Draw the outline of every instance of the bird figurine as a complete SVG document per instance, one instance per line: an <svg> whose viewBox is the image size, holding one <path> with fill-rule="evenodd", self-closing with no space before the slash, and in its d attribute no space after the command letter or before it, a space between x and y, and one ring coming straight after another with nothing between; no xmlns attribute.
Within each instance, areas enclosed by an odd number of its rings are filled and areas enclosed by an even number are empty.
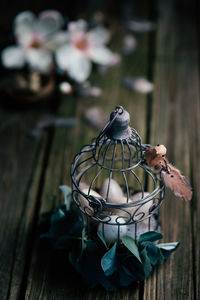
<svg viewBox="0 0 200 300"><path fill-rule="evenodd" d="M145 152L145 159L148 166L157 170L161 172L161 176L164 183L167 188L168 188L178 197L185 200L191 200L192 196L192 190L190 185L186 178L184 177L178 169L168 162L168 161L165 156L167 151L166 147L163 145L159 145L152 147L148 148Z"/></svg>

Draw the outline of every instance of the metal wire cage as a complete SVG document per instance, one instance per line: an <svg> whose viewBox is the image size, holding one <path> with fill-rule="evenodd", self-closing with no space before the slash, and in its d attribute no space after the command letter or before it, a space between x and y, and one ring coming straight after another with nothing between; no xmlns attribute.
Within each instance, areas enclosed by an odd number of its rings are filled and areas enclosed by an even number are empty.
<svg viewBox="0 0 200 300"><path fill-rule="evenodd" d="M141 138L135 129L129 127L130 117L128 112L124 110L122 106L117 106L110 116L110 120L102 130L97 138L93 139L90 145L84 146L74 159L71 166L71 171L73 198L76 203L84 215L86 220L91 220L93 224L102 224L103 232L105 225L118 225L118 236L121 234L120 227L128 224L132 235L137 235L150 230L157 230L159 225L158 218L158 210L164 197L164 186L159 172L152 171L146 164L144 156L146 149L150 146L141 143Z"/></svg>

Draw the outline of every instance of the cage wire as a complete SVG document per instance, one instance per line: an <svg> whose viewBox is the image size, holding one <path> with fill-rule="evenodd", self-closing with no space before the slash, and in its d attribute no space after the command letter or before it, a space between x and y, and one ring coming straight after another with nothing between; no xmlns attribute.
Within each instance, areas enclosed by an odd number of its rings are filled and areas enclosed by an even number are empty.
<svg viewBox="0 0 200 300"><path fill-rule="evenodd" d="M158 230L159 226L159 208L164 197L164 186L159 172L154 171L147 166L144 155L146 150L151 145L142 144L140 136L135 129L129 127L130 118L129 113L124 110L122 106L117 106L110 116L110 119L97 138L93 139L90 145L84 146L74 159L71 166L71 172L73 199L83 214L88 234L92 234L92 228L95 232L99 222L104 236L106 226L117 226L118 241L123 233L123 226L127 225L129 235L135 238L140 234L152 230Z"/></svg>

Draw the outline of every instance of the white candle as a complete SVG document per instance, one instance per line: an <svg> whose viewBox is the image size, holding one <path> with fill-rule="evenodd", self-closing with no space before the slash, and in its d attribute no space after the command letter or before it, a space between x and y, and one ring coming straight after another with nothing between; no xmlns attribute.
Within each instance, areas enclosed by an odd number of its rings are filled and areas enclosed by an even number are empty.
<svg viewBox="0 0 200 300"><path fill-rule="evenodd" d="M125 220L123 218L119 218L120 217L117 215L113 215L109 217L111 218L110 222L112 223L116 223L116 224L116 225L107 224L102 224L101 222L98 226L98 231L100 231L104 237L105 241L108 243L112 244L118 240L118 238L120 239L125 235L127 234L127 226L125 225L118 225L117 224L118 223L123 224L125 223ZM108 219L108 218L104 218L103 221L109 220ZM119 219L117 219L118 217ZM117 221L117 223L115 222Z"/></svg>

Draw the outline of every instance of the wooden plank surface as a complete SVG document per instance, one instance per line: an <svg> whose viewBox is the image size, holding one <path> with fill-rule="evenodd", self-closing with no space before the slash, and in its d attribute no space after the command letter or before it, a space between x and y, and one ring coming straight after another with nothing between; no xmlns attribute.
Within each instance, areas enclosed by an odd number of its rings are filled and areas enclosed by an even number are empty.
<svg viewBox="0 0 200 300"><path fill-rule="evenodd" d="M68 299L122 299L139 299L140 295L140 285L135 284L129 289L124 288L119 291L110 293L101 288L98 288L90 291L81 286L79 277L74 275L70 265L66 271L60 260L56 261L54 255L51 250L46 251L42 256L37 235L34 248L28 280L28 284L26 292L26 299L66 299L66 294ZM147 97L143 95L132 92L121 86L122 74L133 75L147 76L148 64L148 35L144 34L138 41L139 46L137 52L133 54L118 65L107 71L103 76L96 74L93 78L93 82L103 87L103 98L96 104L103 108L106 107L107 118L109 113L114 109L116 105L121 104L134 116L132 123L142 135L143 139L146 137L147 105ZM41 203L40 214L50 210L56 206L59 202L58 191L59 184L66 184L71 185L69 174L70 165L74 155L77 153L84 144L89 142L92 137L97 136L97 132L82 122L82 113L86 106L94 104L80 99L74 107L74 114L78 121L78 127L72 131L70 135L66 131L56 130L53 140L53 143L49 158L49 162L46 173L43 192L41 199ZM122 37L124 33L120 27L116 29L118 33L116 36L112 46L115 51L120 51L122 44ZM65 114L71 106L75 99L64 99L59 111L59 115Z"/></svg>
<svg viewBox="0 0 200 300"><path fill-rule="evenodd" d="M18 255L18 237L21 237L21 243L24 243L24 247L23 251L26 251L27 246L24 240L27 238L29 229L24 227L24 232L21 236L21 221L23 224L23 220L22 216L27 208L30 215L32 212L32 208L27 206L27 197L31 181L36 174L36 167L38 156L40 152L40 142L31 140L27 136L27 129L33 127L39 116L40 115L30 111L22 113L1 111L1 127L0 131L1 145L0 151L1 161L0 187L1 191L0 214L1 225L0 228L0 258L0 299L6 299L10 292L11 286L15 289L15 298L18 295L25 265L25 254L20 259ZM20 264L20 267L17 272L17 278L13 279L14 268L14 264Z"/></svg>
<svg viewBox="0 0 200 300"><path fill-rule="evenodd" d="M195 128L194 122L190 123L195 113L194 107L196 107L199 100L197 96L198 85L197 82L198 75L197 36L195 18L192 22L190 15L185 14L176 7L176 1L166 1L159 1L159 14L156 53L155 73L154 77L156 89L154 94L151 127L151 138L150 140L152 144L162 143L166 145L168 149L168 159L181 170L190 179L192 167L191 162L191 150L197 148L192 146L191 141L192 133ZM144 299L197 299L194 287L199 284L196 280L194 272L194 257L193 246L198 254L199 245L193 243L192 225L193 221L193 203L185 203L168 192L167 192L161 212L162 230L165 242L180 241L180 247L176 252L163 266L159 267L157 271L145 284L144 295ZM195 195L193 201L198 201Z"/></svg>
<svg viewBox="0 0 200 300"><path fill-rule="evenodd" d="M45 111L51 111L48 107L34 111L22 112L12 112L0 111L0 135L1 141L0 152L1 162L0 185L1 196L0 209L0 299L92 299L133 299L137 300L148 299L199 299L200 295L199 277L200 243L199 233L200 229L200 191L199 187L200 175L198 167L200 163L200 129L198 37L195 18L192 19L194 7L184 2L176 0L157 0L158 20L156 38L156 44L154 44L154 34L137 34L138 47L135 53L123 58L120 64L109 69L104 75L96 73L90 78L93 83L103 88L103 96L98 100L68 97L63 97L57 115L61 117L75 117L78 123L77 127L70 129L57 129L48 131L40 142L27 139L26 132L27 128L32 127ZM107 118L116 105L122 105L130 112L132 125L140 134L144 143L150 141L151 144L164 143L168 149L168 157L171 162L183 171L186 176L192 180L194 195L192 203L185 203L167 192L162 209L162 230L165 242L180 241L181 245L165 264L159 267L145 283L135 284L128 288L123 288L115 292L107 292L102 288L89 290L82 286L80 278L66 262L67 258L64 253L57 253L39 241L40 232L48 229L41 226L46 213L52 212L62 200L58 187L62 184L71 185L69 170L72 159L84 144L89 142L92 137L97 136L98 132L83 121L83 112L87 107L98 106L103 109ZM153 97L134 93L123 87L121 82L123 76L150 76L153 74L155 89ZM122 38L126 31L117 23L115 27L115 34L111 46L114 51L120 52L122 45ZM143 10L138 16L145 18L154 8L154 4L149 4L137 4L135 16L137 16L137 5Z"/></svg>

